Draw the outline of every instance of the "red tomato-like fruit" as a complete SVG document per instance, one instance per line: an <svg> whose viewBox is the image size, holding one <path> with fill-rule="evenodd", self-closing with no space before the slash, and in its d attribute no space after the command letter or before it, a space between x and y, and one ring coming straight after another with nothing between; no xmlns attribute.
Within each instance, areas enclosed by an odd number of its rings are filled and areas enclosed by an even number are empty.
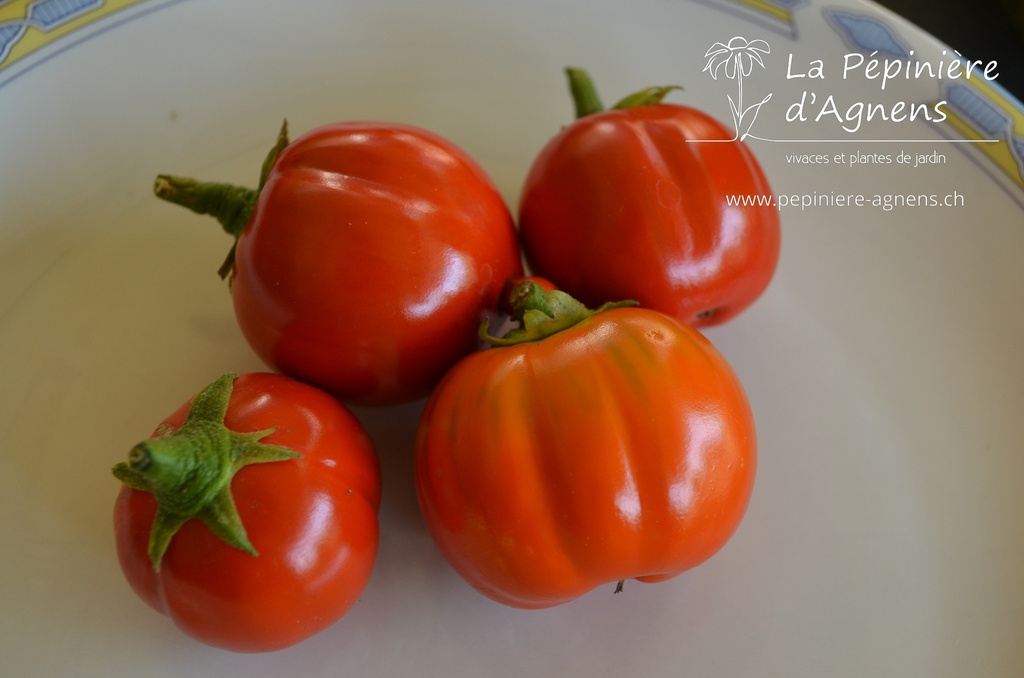
<svg viewBox="0 0 1024 678"><path fill-rule="evenodd" d="M253 373L240 376L225 375L169 416L150 439L134 447L127 463L118 464L113 471L123 483L114 508L115 539L120 566L134 591L154 609L169 616L185 633L207 644L238 652L263 652L289 647L332 625L352 607L368 582L378 549L378 517L381 489L379 462L371 442L353 413L325 392L277 374Z"/></svg>
<svg viewBox="0 0 1024 678"><path fill-rule="evenodd" d="M416 486L423 517L442 554L465 580L485 595L505 605L538 609L569 602L602 584L634 578L647 582L664 581L707 560L725 544L739 525L752 493L756 462L755 426L744 390L724 358L698 331L658 311L622 306L591 312L561 292L550 292L545 303L523 313L523 328L510 331L497 345L464 358L446 376L427 402L418 430L415 463Z"/></svg>
<svg viewBox="0 0 1024 678"><path fill-rule="evenodd" d="M526 261L532 271L553 281L557 286L590 306L615 298L637 299L644 307L659 310L697 327L722 323L749 306L763 293L774 273L780 250L780 224L777 210L768 205L731 204L733 197L771 196L770 185L750 148L709 115L691 107L659 103L669 88L654 88L624 100L611 110L603 110L585 72L569 68L579 118L547 143L535 159L521 192L519 222Z"/></svg>
<svg viewBox="0 0 1024 678"><path fill-rule="evenodd" d="M504 281L523 270L512 216L486 172L462 150L436 134L409 125L374 122L346 122L320 127L289 143L285 130L266 163L258 192L164 176L158 177L154 190L160 197L218 217L238 241L226 266L232 269L232 298L239 327L256 354L271 368L324 389L344 400L365 405L386 405L423 398L452 364L476 347L476 332L482 313L495 307Z"/></svg>

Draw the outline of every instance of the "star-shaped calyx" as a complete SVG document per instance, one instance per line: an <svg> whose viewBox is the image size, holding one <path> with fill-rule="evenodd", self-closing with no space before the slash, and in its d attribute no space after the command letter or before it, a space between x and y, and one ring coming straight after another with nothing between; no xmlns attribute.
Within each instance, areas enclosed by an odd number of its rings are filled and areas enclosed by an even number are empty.
<svg viewBox="0 0 1024 678"><path fill-rule="evenodd" d="M302 457L290 448L259 442L276 429L245 433L229 430L224 423L236 375L227 373L198 394L193 400L184 422L179 429L162 432L132 448L128 461L117 464L113 469L114 476L131 488L152 493L159 505L150 534L149 555L155 570L159 570L162 558L173 536L184 523L193 518L199 519L228 544L256 556L257 552L249 540L236 508L231 491L231 480L240 469L248 464L281 461Z"/></svg>
<svg viewBox="0 0 1024 678"><path fill-rule="evenodd" d="M511 346L540 340L567 329L596 314L616 308L638 306L636 300L625 300L606 303L596 309L590 309L569 295L559 290L546 291L538 284L530 280L523 280L514 286L508 294L508 301L512 311L512 319L520 324L500 337L489 335L489 318L485 318L479 330L479 339L492 346Z"/></svg>

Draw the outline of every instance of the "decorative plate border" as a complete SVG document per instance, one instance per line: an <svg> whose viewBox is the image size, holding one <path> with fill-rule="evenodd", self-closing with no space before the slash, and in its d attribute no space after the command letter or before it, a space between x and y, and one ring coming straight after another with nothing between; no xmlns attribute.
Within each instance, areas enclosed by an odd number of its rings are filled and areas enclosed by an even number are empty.
<svg viewBox="0 0 1024 678"><path fill-rule="evenodd" d="M7 68L32 53L100 19L131 5L138 4L146 0L0 0L0 70Z"/></svg>
<svg viewBox="0 0 1024 678"><path fill-rule="evenodd" d="M47 61L96 36L164 8L188 0L0 0L0 88Z"/></svg>
<svg viewBox="0 0 1024 678"><path fill-rule="evenodd" d="M793 39L797 39L796 13L800 6L808 4L808 0L693 0L693 1L745 19Z"/></svg>
<svg viewBox="0 0 1024 678"><path fill-rule="evenodd" d="M947 117L941 128L945 137L972 140L998 139L1000 143L960 145L960 150L964 152L1016 200L1024 205L1024 106L996 83L979 78L969 78L943 84L941 95L948 104ZM881 17L873 14L826 7L822 11L827 21L848 46L866 54L875 52L906 60L914 60L913 53L895 27L889 24Z"/></svg>

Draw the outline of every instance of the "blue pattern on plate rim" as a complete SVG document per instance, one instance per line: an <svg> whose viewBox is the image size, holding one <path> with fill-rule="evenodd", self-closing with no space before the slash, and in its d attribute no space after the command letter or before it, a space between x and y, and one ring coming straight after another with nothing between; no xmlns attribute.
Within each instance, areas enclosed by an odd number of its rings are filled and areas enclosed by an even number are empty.
<svg viewBox="0 0 1024 678"><path fill-rule="evenodd" d="M35 0L27 5L24 17L0 22L0 64L7 58L11 50L22 38L31 26L43 32L48 32L78 17L89 13L103 6L103 0Z"/></svg>
<svg viewBox="0 0 1024 678"><path fill-rule="evenodd" d="M821 11L828 22L844 40L849 47L865 54L877 53L882 56L887 56L910 60L910 51L897 36L895 32L879 18L875 16L831 8L826 8Z"/></svg>

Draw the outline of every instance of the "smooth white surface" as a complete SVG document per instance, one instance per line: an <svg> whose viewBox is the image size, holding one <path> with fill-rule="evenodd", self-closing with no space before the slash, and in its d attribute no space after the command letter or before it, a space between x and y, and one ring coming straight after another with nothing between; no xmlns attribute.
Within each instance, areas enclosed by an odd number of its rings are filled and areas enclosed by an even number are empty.
<svg viewBox="0 0 1024 678"><path fill-rule="evenodd" d="M475 593L443 562L422 526L414 499L410 455L419 406L358 411L381 452L385 482L380 555L374 576L357 606L339 624L295 648L261 657L229 654L195 643L133 596L116 564L110 518L117 485L108 469L180 402L223 372L263 369L236 329L227 291L214 273L229 244L214 222L157 201L149 191L154 175L167 172L252 184L283 117L295 134L334 120L374 117L418 124L450 138L479 159L513 206L533 154L572 114L561 70L567 64L587 67L608 103L646 84L683 83L670 100L696 105L728 122L732 82L702 74L706 48L737 35L770 41L772 58L746 82L750 95L775 94L755 124L759 135L780 139L829 131L785 124L781 108L808 85L785 77L785 55L837 65L849 48L822 15L818 0L796 7L793 36L716 7L682 0L623 2L272 2L148 0L99 26L87 40L65 39L0 74L0 447L0 676L111 676L142 668L146 676L552 676L1020 676L1024 670L1024 417L1023 198L966 148L933 144L949 161L935 168L795 167L784 159L793 146L751 141L777 192L961 192L965 208L896 210L821 208L783 212L783 253L773 285L755 306L730 324L708 331L746 385L760 429L759 476L747 518L730 544L712 560L668 583L601 589L571 604L544 611L507 610ZM828 4L882 17L921 55L936 55L944 47L871 5L845 0ZM819 89L850 101L880 97L877 85L831 73ZM872 126L887 138L944 139L933 126ZM906 82L883 96L927 101L938 95L935 82ZM824 144L829 154L853 150L850 144Z"/></svg>

